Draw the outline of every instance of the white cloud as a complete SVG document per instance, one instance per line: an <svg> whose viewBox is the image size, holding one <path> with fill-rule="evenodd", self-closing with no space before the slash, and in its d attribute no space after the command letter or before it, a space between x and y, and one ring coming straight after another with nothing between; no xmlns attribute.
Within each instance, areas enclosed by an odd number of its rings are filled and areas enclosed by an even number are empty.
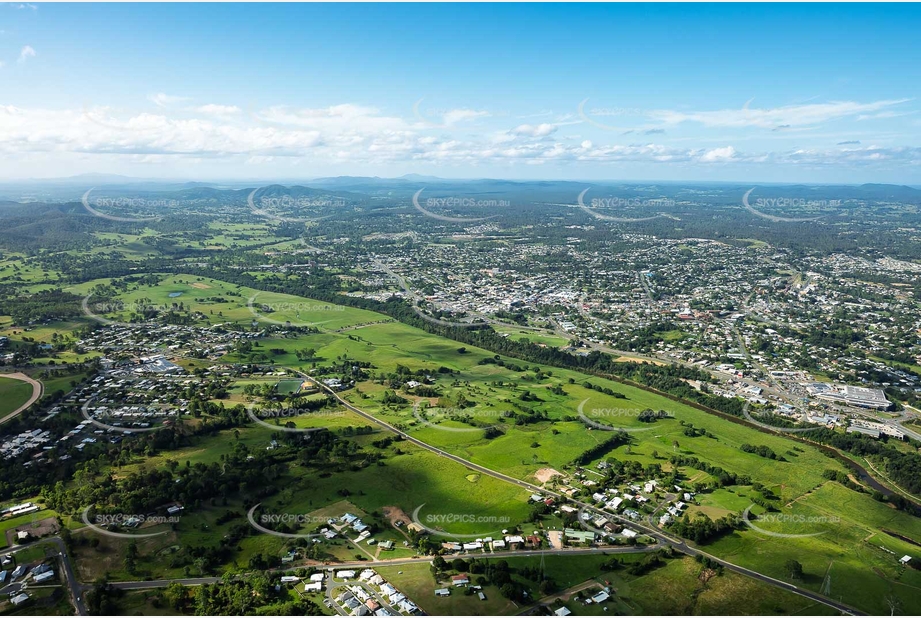
<svg viewBox="0 0 921 618"><path fill-rule="evenodd" d="M845 101L815 104L797 105L761 109L749 107L751 100L740 109L729 109L710 111L687 112L671 110L657 110L648 112L648 116L660 123L667 125L675 125L687 122L701 124L708 127L755 127L771 129L786 125L792 127L810 125L877 112L910 101L910 99L898 99L863 103Z"/></svg>
<svg viewBox="0 0 921 618"><path fill-rule="evenodd" d="M27 45L22 47L18 60L19 63L23 63L29 58L35 57L37 55L35 50L31 46Z"/></svg>
<svg viewBox="0 0 921 618"><path fill-rule="evenodd" d="M701 161L706 162L715 162L731 160L736 156L736 150L731 146L725 146L727 147L713 149L708 151L701 157Z"/></svg>
<svg viewBox="0 0 921 618"><path fill-rule="evenodd" d="M521 119L533 118L542 117L553 116L553 111L549 110L542 111L530 114L520 115L516 116L516 118Z"/></svg>
<svg viewBox="0 0 921 618"><path fill-rule="evenodd" d="M241 107L216 104L208 104L194 108L194 111L207 115L224 116L230 116L242 113Z"/></svg>
<svg viewBox="0 0 921 618"><path fill-rule="evenodd" d="M227 105L161 108L154 112L125 114L111 108L49 109L0 106L0 157L18 161L34 156L90 158L103 155L131 162L181 161L190 164L211 161L254 165L325 164L362 165L415 165L421 162L461 166L530 164L577 165L581 163L614 164L627 163L677 165L749 164L803 166L877 166L891 170L896 165L917 170L921 164L921 148L847 144L828 149L799 148L787 151L740 151L724 141L713 146L645 143L627 145L604 143L570 135L557 138L556 125L527 125L499 133L480 132L457 136L433 134L417 123L382 113L374 108L350 103L321 108L270 107L251 113L220 114L235 107Z"/></svg>
<svg viewBox="0 0 921 618"><path fill-rule="evenodd" d="M490 116L490 112L467 109L454 109L443 114L443 123L449 126L452 126L460 122L466 121L482 117L486 117Z"/></svg>
<svg viewBox="0 0 921 618"><path fill-rule="evenodd" d="M165 107L172 104L183 102L189 99L186 97L175 96L162 93L158 93L149 95L148 99L152 102L161 107Z"/></svg>
<svg viewBox="0 0 921 618"><path fill-rule="evenodd" d="M546 137L557 131L557 127L555 125L547 123L542 123L538 125L534 125L524 124L512 129L509 133L513 135L536 137Z"/></svg>
<svg viewBox="0 0 921 618"><path fill-rule="evenodd" d="M891 118L903 117L904 116L912 115L916 112L910 111L903 112L889 111L880 112L869 114L862 114L857 116L856 120L861 121L870 119Z"/></svg>

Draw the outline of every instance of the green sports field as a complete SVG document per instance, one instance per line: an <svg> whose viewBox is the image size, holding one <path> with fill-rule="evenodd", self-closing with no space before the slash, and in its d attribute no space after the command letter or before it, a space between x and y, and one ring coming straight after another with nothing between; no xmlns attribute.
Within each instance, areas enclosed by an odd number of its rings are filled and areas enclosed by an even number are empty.
<svg viewBox="0 0 921 618"><path fill-rule="evenodd" d="M111 320L128 321L132 309L142 302L163 310L181 304L183 309L203 315L202 324L230 323L247 324L255 323L309 326L332 331L382 319L378 314L289 295L264 292L207 278L184 275L164 275L156 285L132 284L126 293L121 293L116 297L129 309L122 311L107 311L99 309L98 315ZM96 280L67 288L72 294L85 295L98 284L108 282L105 280ZM91 296L89 306L95 313L94 300Z"/></svg>
<svg viewBox="0 0 921 618"><path fill-rule="evenodd" d="M32 385L26 382L5 377L0 376L0 417L2 417L18 408L26 402L31 397L33 390Z"/></svg>

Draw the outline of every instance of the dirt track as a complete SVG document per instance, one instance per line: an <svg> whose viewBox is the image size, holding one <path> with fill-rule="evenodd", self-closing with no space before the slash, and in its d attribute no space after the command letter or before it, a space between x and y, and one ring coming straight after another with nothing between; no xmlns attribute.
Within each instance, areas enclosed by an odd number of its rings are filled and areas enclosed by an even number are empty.
<svg viewBox="0 0 921 618"><path fill-rule="evenodd" d="M4 423L16 417L38 400L43 395L43 387L42 383L22 373L12 373L8 374L0 374L0 377L8 378L23 381L32 385L33 391L31 397L21 406L0 420L0 424Z"/></svg>

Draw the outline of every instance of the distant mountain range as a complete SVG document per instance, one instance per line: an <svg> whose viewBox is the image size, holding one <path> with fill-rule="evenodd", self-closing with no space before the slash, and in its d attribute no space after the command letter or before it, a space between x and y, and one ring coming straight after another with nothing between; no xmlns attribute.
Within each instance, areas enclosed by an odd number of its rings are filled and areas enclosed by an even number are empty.
<svg viewBox="0 0 921 618"><path fill-rule="evenodd" d="M517 196L519 200L550 202L574 202L577 195L586 188L593 188L593 197L605 190L626 195L649 195L653 193L677 197L689 189L700 188L723 190L722 202L755 186L757 197L775 196L834 199L851 199L921 203L921 188L905 185L871 183L859 185L821 185L727 182L723 183L598 181L474 179L450 179L427 175L409 174L394 178L370 176L349 176L323 177L307 180L274 181L242 180L214 182L130 177L121 175L92 173L60 178L0 182L0 201L25 202L61 202L78 201L88 189L110 195L121 192L129 194L175 193L177 198L231 197L233 193L261 189L260 195L278 194L295 192L302 196L327 194L331 192L398 197L411 195L422 188L427 197L438 195L469 195L504 197Z"/></svg>

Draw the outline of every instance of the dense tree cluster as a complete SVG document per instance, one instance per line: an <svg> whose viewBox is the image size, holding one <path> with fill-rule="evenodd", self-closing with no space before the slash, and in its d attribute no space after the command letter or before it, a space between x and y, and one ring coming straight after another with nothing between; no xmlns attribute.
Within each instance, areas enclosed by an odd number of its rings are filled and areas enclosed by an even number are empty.
<svg viewBox="0 0 921 618"><path fill-rule="evenodd" d="M696 457L684 455L673 455L669 458L669 462L674 466L678 466L689 467L704 471L716 479L716 485L719 487L734 485L748 485L752 483L750 477L726 471L720 467L700 460Z"/></svg>
<svg viewBox="0 0 921 618"><path fill-rule="evenodd" d="M770 448L764 445L757 446L745 443L741 445L740 448L743 452L756 454L767 459L784 461L783 457L779 456Z"/></svg>
<svg viewBox="0 0 921 618"><path fill-rule="evenodd" d="M80 305L82 297L57 289L34 292L30 295L16 295L0 299L0 314L13 316L13 325L20 326L48 321L60 321L82 314Z"/></svg>
<svg viewBox="0 0 921 618"><path fill-rule="evenodd" d="M812 439L860 457L868 457L878 460L884 467L890 479L905 490L913 494L921 494L921 455L914 451L909 452L901 450L887 443L886 439L878 440L856 433L842 433L823 428L808 432L807 436Z"/></svg>
<svg viewBox="0 0 921 618"><path fill-rule="evenodd" d="M584 451L579 455L573 459L572 464L579 466L585 465L605 455L616 448L624 444L629 444L630 438L626 432L618 431L613 433L610 437Z"/></svg>
<svg viewBox="0 0 921 618"><path fill-rule="evenodd" d="M704 513L699 512L693 517L687 515L672 522L668 527L674 532L680 536L699 544L705 544L737 529L744 525L740 516L735 514L727 515L714 521Z"/></svg>

